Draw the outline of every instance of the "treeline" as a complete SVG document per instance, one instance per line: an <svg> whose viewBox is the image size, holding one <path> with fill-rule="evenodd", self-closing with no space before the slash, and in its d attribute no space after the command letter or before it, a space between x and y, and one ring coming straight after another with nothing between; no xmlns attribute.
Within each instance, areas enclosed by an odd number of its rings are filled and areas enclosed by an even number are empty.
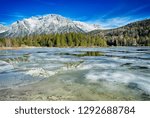
<svg viewBox="0 0 150 118"><path fill-rule="evenodd" d="M91 32L90 35L99 36L106 40L107 40L107 44L110 46L140 46L150 46L150 19L146 20L135 22L119 28L107 30L99 30Z"/></svg>
<svg viewBox="0 0 150 118"><path fill-rule="evenodd" d="M107 45L106 41L102 38L98 36L93 36L85 34L79 33L67 33L63 34L52 34L44 35L46 34L40 35L35 35L22 37L14 38L1 38L0 41L0 47L17 47L28 46L45 47L81 47L87 47L98 46L102 47L107 46Z"/></svg>

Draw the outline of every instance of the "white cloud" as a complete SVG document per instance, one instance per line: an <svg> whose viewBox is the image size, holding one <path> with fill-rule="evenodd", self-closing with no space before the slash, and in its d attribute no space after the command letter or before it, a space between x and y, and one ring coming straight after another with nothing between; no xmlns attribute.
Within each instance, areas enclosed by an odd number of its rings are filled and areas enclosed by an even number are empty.
<svg viewBox="0 0 150 118"><path fill-rule="evenodd" d="M115 18L103 19L98 19L94 21L88 21L88 23L93 24L99 24L100 25L102 29L108 29L120 27L128 24L132 22L133 22L144 19L145 18L138 18L134 19L136 18L126 17L113 17Z"/></svg>
<svg viewBox="0 0 150 118"><path fill-rule="evenodd" d="M131 19L127 17L122 17L124 18L118 17L114 18L108 19L107 20L99 21L100 25L101 23L102 28L106 29L119 27L127 24L132 21L131 20Z"/></svg>
<svg viewBox="0 0 150 118"><path fill-rule="evenodd" d="M105 18L108 17L117 12L122 8L120 5L119 7L112 9L110 9L110 11L106 13L102 16L101 17L101 18Z"/></svg>
<svg viewBox="0 0 150 118"><path fill-rule="evenodd" d="M0 14L0 15L5 16L13 17L20 18L25 18L26 16L19 14L21 13L14 12L16 13L8 14Z"/></svg>
<svg viewBox="0 0 150 118"><path fill-rule="evenodd" d="M108 29L115 28L126 25L132 22L139 21L137 20L142 20L150 17L146 16L148 17L144 16L146 17L141 16L143 17L138 16L138 14L137 13L142 10L150 6L149 4L147 5L141 6L137 8L133 9L130 10L125 13L119 15L119 17L117 16L112 17L112 14L114 14L118 12L119 9L120 11L121 7L121 6L117 8L115 8L112 10L111 10L105 14L94 19L89 21L86 22L92 24L94 24L92 23L97 24L98 24L104 29Z"/></svg>

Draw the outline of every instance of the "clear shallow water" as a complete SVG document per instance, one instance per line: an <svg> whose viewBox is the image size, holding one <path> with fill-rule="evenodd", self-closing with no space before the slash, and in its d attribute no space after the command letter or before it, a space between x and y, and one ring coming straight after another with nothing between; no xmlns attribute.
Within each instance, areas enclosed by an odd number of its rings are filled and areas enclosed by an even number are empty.
<svg viewBox="0 0 150 118"><path fill-rule="evenodd" d="M84 86L80 89L88 89L96 94L106 93L109 94L113 93L115 97L123 96L126 100L126 96L144 100L150 100L150 47L113 47L111 48L37 48L31 49L9 50L0 50L0 89L13 88L38 82L41 80L55 78L56 80L60 80L64 84L68 83L74 87L80 87L77 85Z"/></svg>

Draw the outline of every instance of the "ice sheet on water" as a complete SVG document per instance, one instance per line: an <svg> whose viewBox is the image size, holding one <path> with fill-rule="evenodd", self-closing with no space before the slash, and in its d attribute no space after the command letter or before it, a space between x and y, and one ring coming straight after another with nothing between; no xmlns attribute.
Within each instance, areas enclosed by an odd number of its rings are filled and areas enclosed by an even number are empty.
<svg viewBox="0 0 150 118"><path fill-rule="evenodd" d="M10 64L4 61L0 61L0 73L10 70L14 69L13 65Z"/></svg>
<svg viewBox="0 0 150 118"><path fill-rule="evenodd" d="M39 77L35 77L25 74L24 75L24 71L10 71L12 72L8 72L6 73L0 74L0 89L11 88L20 86L28 84L34 83L44 78Z"/></svg>
<svg viewBox="0 0 150 118"><path fill-rule="evenodd" d="M130 83L128 82L132 81L136 79L136 76L133 74L125 72L119 71L116 72L115 70L115 72L111 71L107 70L109 71L95 72L97 71L90 71L86 76L87 79L97 81L97 80L101 80L113 82Z"/></svg>
<svg viewBox="0 0 150 118"><path fill-rule="evenodd" d="M150 86L149 88L150 83L149 76L146 76L131 72L123 71L116 71L109 70L105 71L100 71L102 72L94 71L88 71L90 72L86 74L85 77L87 79L91 81L92 82L104 81L117 83L121 83L127 85L132 83L137 84L138 89L140 89L150 94Z"/></svg>
<svg viewBox="0 0 150 118"><path fill-rule="evenodd" d="M85 70L85 71L90 73L84 73L87 80L98 82L99 81L107 81L113 83L113 82L126 84L127 85L131 83L137 84L140 89L150 92L149 88L150 85L149 80L150 76L149 74L150 64L149 60L150 56L149 50L144 48L132 47L125 48L127 47L119 47L115 48L111 47L112 48L40 48L28 49L14 50L8 51L3 55L0 56L0 60L3 58L12 58L15 54L15 56L19 57L25 54L28 54L28 61L26 62L14 63L14 65L3 61L0 61L0 82L3 82L5 86L13 85L21 83L25 83L29 81L38 81L44 78L48 78L61 72L70 72L70 78L72 78L71 71L77 71L81 73ZM63 53L76 54L83 54L86 52L101 52L105 55L101 56L87 56L83 57L79 56L63 55L58 55ZM3 73L3 72L7 71L7 74ZM114 55L112 56L106 56L108 55ZM80 76L79 79L83 79ZM18 70L23 70L21 72Z"/></svg>

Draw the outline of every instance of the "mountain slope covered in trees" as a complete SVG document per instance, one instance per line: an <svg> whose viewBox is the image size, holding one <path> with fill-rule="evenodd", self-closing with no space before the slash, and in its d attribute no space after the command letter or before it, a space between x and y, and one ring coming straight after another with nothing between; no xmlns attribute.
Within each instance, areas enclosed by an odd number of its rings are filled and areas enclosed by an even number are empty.
<svg viewBox="0 0 150 118"><path fill-rule="evenodd" d="M150 19L146 19L146 20L134 22L135 23L131 23L125 26L114 29L104 30L96 30L89 33L90 35L97 36L101 37L107 41L107 44L111 46L111 45L118 46L150 46Z"/></svg>

